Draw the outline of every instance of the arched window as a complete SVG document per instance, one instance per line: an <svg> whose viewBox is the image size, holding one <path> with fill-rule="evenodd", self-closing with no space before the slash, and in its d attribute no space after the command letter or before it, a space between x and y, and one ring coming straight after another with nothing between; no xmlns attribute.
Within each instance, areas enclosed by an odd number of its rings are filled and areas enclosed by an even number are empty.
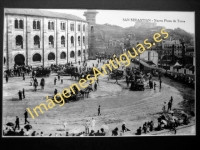
<svg viewBox="0 0 200 150"><path fill-rule="evenodd" d="M23 48L23 39L21 35L17 35L19 36L16 36L16 46L21 47L19 48Z"/></svg>
<svg viewBox="0 0 200 150"><path fill-rule="evenodd" d="M94 30L93 26L91 26L91 32L95 31Z"/></svg>
<svg viewBox="0 0 200 150"><path fill-rule="evenodd" d="M36 29L36 21L33 21L33 29Z"/></svg>
<svg viewBox="0 0 200 150"><path fill-rule="evenodd" d="M61 21L60 26L61 31L62 29L63 26L62 25L63 23Z"/></svg>
<svg viewBox="0 0 200 150"><path fill-rule="evenodd" d="M85 44L85 37L83 35L83 44Z"/></svg>
<svg viewBox="0 0 200 150"><path fill-rule="evenodd" d="M51 22L51 29L54 30L54 22Z"/></svg>
<svg viewBox="0 0 200 150"><path fill-rule="evenodd" d="M78 27L78 31L80 31L81 25L79 23Z"/></svg>
<svg viewBox="0 0 200 150"><path fill-rule="evenodd" d="M18 20L16 18L15 23L15 29L18 29Z"/></svg>
<svg viewBox="0 0 200 150"><path fill-rule="evenodd" d="M40 29L40 21L37 21L37 29Z"/></svg>
<svg viewBox="0 0 200 150"><path fill-rule="evenodd" d="M65 37L63 36L61 36L61 44L64 48L65 46Z"/></svg>
<svg viewBox="0 0 200 150"><path fill-rule="evenodd" d="M55 60L55 54L51 52L50 52L48 56L48 60Z"/></svg>
<svg viewBox="0 0 200 150"><path fill-rule="evenodd" d="M71 43L73 47L74 45L74 38L75 37L71 36Z"/></svg>
<svg viewBox="0 0 200 150"><path fill-rule="evenodd" d="M74 58L74 54L75 55L73 50L72 52L71 50L70 57L70 58Z"/></svg>
<svg viewBox="0 0 200 150"><path fill-rule="evenodd" d="M40 48L40 39L38 35L34 36L34 46L38 46L36 47Z"/></svg>
<svg viewBox="0 0 200 150"><path fill-rule="evenodd" d="M66 53L64 52L63 51L60 55L60 59L66 59Z"/></svg>
<svg viewBox="0 0 200 150"><path fill-rule="evenodd" d="M50 22L48 22L48 28L50 31Z"/></svg>
<svg viewBox="0 0 200 150"><path fill-rule="evenodd" d="M6 62L6 58L4 56L4 66Z"/></svg>
<svg viewBox="0 0 200 150"><path fill-rule="evenodd" d="M78 51L78 55L80 58L81 54L81 51L79 49Z"/></svg>
<svg viewBox="0 0 200 150"><path fill-rule="evenodd" d="M34 53L32 60L35 61L40 61L41 63L41 55L37 53L35 55Z"/></svg>
<svg viewBox="0 0 200 150"><path fill-rule="evenodd" d="M23 30L23 20L20 20L20 26L19 24L21 30L22 28Z"/></svg>
<svg viewBox="0 0 200 150"><path fill-rule="evenodd" d="M63 30L65 30L65 23L64 22L61 22L60 26L61 25L60 29Z"/></svg>
<svg viewBox="0 0 200 150"><path fill-rule="evenodd" d="M16 65L24 65L25 64L24 61L25 63L25 59L24 55L20 54L17 54L14 59Z"/></svg>
<svg viewBox="0 0 200 150"><path fill-rule="evenodd" d="M54 46L54 39L52 35L50 36L49 37L49 46L53 48Z"/></svg>
<svg viewBox="0 0 200 150"><path fill-rule="evenodd" d="M73 31L74 31L74 24L70 24L70 30Z"/></svg>
<svg viewBox="0 0 200 150"><path fill-rule="evenodd" d="M78 44L80 47L80 36L78 36Z"/></svg>

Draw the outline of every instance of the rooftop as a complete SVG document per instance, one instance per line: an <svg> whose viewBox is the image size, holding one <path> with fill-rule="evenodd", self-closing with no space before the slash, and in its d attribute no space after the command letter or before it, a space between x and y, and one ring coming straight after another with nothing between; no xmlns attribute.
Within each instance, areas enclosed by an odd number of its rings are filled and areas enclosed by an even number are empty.
<svg viewBox="0 0 200 150"><path fill-rule="evenodd" d="M186 48L186 52L194 52L194 46L189 46L187 47Z"/></svg>
<svg viewBox="0 0 200 150"><path fill-rule="evenodd" d="M87 22L87 21L81 18L70 14L62 13L54 12L45 10L37 9L21 9L17 8L19 9L13 8L5 8L4 11L5 9L5 14L15 14L22 15L37 16L54 18L58 18L72 20Z"/></svg>
<svg viewBox="0 0 200 150"><path fill-rule="evenodd" d="M174 43L179 44L180 44L180 41L178 40L163 40L162 43L167 44L176 44Z"/></svg>

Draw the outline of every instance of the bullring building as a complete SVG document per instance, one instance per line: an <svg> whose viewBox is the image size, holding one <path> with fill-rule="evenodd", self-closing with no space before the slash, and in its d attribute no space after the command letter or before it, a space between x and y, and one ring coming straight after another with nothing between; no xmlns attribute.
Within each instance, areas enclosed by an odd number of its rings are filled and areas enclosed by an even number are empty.
<svg viewBox="0 0 200 150"><path fill-rule="evenodd" d="M53 64L65 64L69 62L76 63L79 61L83 61L88 59L88 22L85 20L76 16L68 14L36 9L4 9L4 44L3 48L4 62L4 69L9 69L13 68L14 64L21 65L30 65L34 67L41 66L47 67Z"/></svg>

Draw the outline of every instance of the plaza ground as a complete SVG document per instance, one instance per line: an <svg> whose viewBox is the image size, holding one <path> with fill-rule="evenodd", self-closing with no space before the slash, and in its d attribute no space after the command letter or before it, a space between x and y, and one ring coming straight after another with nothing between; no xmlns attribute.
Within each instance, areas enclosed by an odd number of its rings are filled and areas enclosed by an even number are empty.
<svg viewBox="0 0 200 150"><path fill-rule="evenodd" d="M157 119L162 108L164 102L168 102L172 95L174 100L172 108L180 109L184 110L186 107L182 104L183 100L183 93L190 91L194 93L193 89L185 87L179 83L175 83L167 78L163 78L163 83L160 93L158 87L154 90L147 88L143 91L131 91L127 88L124 80L120 80L118 84L114 84L115 80L108 80L106 74L104 77L100 77L99 80L98 90L90 93L89 98L73 102L67 103L61 107L58 104L53 108L47 111L43 109L44 113L33 119L29 116L28 120L33 127L30 132L34 131L39 132L43 131L45 135L58 133L64 136L67 130L70 133L76 133L84 131L85 129L84 125L87 120L95 119L96 121L95 131L99 130L102 125L107 125L109 128L106 135L110 136L113 129L117 127L121 130L122 123L125 122L127 127L132 131L126 132L125 135L134 135L138 127L143 125L144 122L153 120L157 127ZM44 91L41 91L39 85L38 91L34 92L33 86L30 86L30 77L26 75L26 81L22 80L22 77L17 77L9 78L9 82L5 84L5 78L3 81L3 126L8 122L14 122L17 115L20 119L20 126L24 127L24 110L28 108L32 109L42 103L46 104L46 96L52 96L56 87L59 93L65 88L76 82L68 76L63 76L64 82L62 85L59 80L55 86L54 83L54 79L56 75L52 73L50 77L45 78L45 86ZM179 130L178 134L186 134L195 135L195 126L193 125L192 127ZM25 89L26 98L21 101L18 100L18 91L23 89ZM99 104L101 107L101 116L97 116ZM67 128L64 130L63 122L67 122ZM158 80L154 78L155 82L159 85ZM95 61L90 61L89 65L91 65ZM37 78L40 83L41 78Z"/></svg>

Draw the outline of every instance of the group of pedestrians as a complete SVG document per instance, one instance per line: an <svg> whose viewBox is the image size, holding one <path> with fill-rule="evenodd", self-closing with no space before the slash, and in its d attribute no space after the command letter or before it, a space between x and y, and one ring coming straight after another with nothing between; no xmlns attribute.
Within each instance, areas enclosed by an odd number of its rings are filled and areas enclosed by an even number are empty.
<svg viewBox="0 0 200 150"><path fill-rule="evenodd" d="M18 96L19 96L19 100L25 99L25 91L23 87L22 91L20 90L19 89Z"/></svg>
<svg viewBox="0 0 200 150"><path fill-rule="evenodd" d="M141 135L143 133L147 134L145 133L150 132L154 130L154 122L152 121L147 121L149 122L145 122L142 127L140 126L136 131L135 135Z"/></svg>
<svg viewBox="0 0 200 150"><path fill-rule="evenodd" d="M8 77L20 76L29 75L32 69L32 66L28 65L24 66L26 65L20 65L22 66L18 65L15 64L13 67L13 69L9 69L4 71Z"/></svg>
<svg viewBox="0 0 200 150"><path fill-rule="evenodd" d="M172 95L171 98L167 104L165 101L162 109L164 114L165 113L168 112L172 110L173 99ZM168 105L168 109L167 107Z"/></svg>
<svg viewBox="0 0 200 150"><path fill-rule="evenodd" d="M16 129L20 130L20 124L19 117L17 115L16 118L14 130L15 132ZM27 110L25 110L24 115L25 123L23 124L29 123L27 124L31 123L26 119L28 118L28 114Z"/></svg>
<svg viewBox="0 0 200 150"><path fill-rule="evenodd" d="M132 131L126 127L125 123L122 124L122 129L120 133L120 136L122 136L125 132L130 131ZM112 136L118 136L119 135L118 132L119 130L117 126L113 131L112 129Z"/></svg>

